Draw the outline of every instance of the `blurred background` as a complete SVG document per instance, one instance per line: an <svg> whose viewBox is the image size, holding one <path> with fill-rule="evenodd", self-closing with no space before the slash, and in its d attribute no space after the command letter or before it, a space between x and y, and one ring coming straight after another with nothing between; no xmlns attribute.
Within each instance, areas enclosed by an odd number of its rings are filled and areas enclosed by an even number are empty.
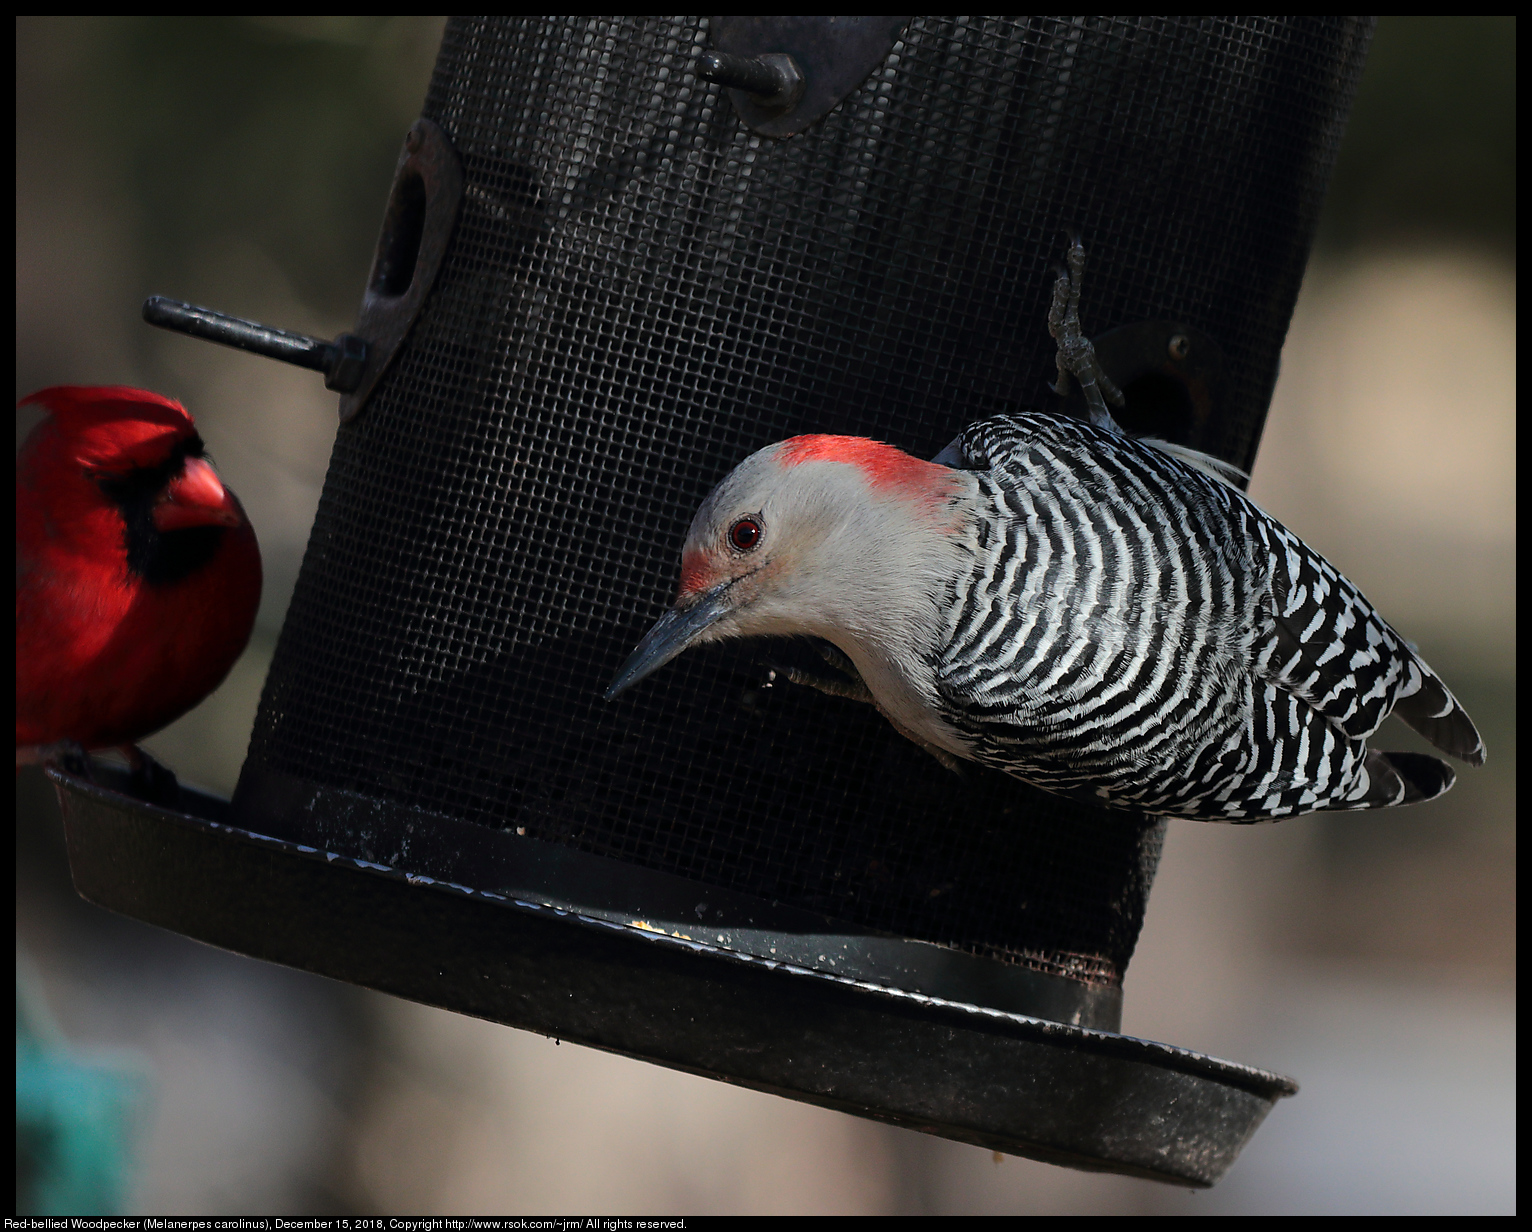
<svg viewBox="0 0 1532 1232"><path fill-rule="evenodd" d="M1503 1214L1514 1212L1515 562L1515 20L1476 18L1382 18L1298 306L1252 486L1253 496L1347 573L1446 678L1480 726L1491 755L1444 799L1402 812L1300 819L1251 830L1174 822L1127 987L1124 1031L1295 1075L1304 1089L1277 1107L1219 1188L1201 1194L1030 1163L595 1052L232 955L96 910L73 895L52 790L35 770L17 776L18 1048L39 1037L117 1085L121 1187L100 1200L131 1212L190 1214L544 1213ZM441 18L118 18L18 18L17 139L17 396L56 382L138 384L183 399L260 534L268 585L251 647L218 693L146 745L190 781L231 793L323 483L336 407L316 375L147 328L138 317L146 294L163 294L328 338L352 325L403 133L419 111L440 35ZM1384 747L1425 748L1391 719Z"/></svg>

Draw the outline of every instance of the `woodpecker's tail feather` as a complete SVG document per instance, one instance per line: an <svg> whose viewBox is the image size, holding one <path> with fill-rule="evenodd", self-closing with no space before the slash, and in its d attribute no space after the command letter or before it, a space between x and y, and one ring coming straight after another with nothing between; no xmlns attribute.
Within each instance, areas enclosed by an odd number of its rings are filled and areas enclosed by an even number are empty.
<svg viewBox="0 0 1532 1232"><path fill-rule="evenodd" d="M1350 809L1370 809L1417 803L1433 799L1447 792L1455 782L1455 772L1447 763L1431 755L1403 752L1385 752L1368 750L1365 763L1370 785L1365 795L1341 806Z"/></svg>
<svg viewBox="0 0 1532 1232"><path fill-rule="evenodd" d="M1422 686L1418 691L1397 701L1393 713L1442 752L1475 766L1483 765L1485 759L1485 749L1481 738L1470 718L1441 682L1426 668Z"/></svg>
<svg viewBox="0 0 1532 1232"><path fill-rule="evenodd" d="M1402 803L1415 803L1433 799L1447 792L1455 783L1456 773L1448 763L1431 755L1402 752L1386 752L1379 754L1398 776L1406 790Z"/></svg>

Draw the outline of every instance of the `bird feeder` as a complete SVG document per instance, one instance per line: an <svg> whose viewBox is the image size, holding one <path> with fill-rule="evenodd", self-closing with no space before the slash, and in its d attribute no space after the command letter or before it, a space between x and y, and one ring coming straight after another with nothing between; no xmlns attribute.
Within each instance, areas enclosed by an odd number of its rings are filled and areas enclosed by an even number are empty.
<svg viewBox="0 0 1532 1232"><path fill-rule="evenodd" d="M323 343L161 300L145 307L151 320L320 369L343 398L329 473L233 802L183 789L172 808L58 774L76 886L92 901L220 946L526 1029L1018 1155L1195 1186L1215 1183L1291 1080L1120 1033L1122 987L1160 852L1164 820L1060 800L976 765L957 778L865 706L786 683L777 667L803 648L751 641L694 650L609 705L601 692L676 589L678 547L700 499L747 453L806 431L873 436L929 458L972 419L1048 403L1050 267L1073 229L1087 240L1084 325L1128 403L1119 420L1249 469L1371 23L1349 18L623 17L452 19L419 121L408 135L355 332Z"/></svg>

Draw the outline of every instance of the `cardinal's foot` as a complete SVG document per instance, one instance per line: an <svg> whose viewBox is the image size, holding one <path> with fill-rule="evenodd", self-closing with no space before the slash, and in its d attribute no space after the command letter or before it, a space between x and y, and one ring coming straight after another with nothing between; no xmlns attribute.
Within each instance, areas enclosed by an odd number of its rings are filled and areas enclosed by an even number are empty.
<svg viewBox="0 0 1532 1232"><path fill-rule="evenodd" d="M45 768L57 768L74 777L90 780L94 778L89 755L79 742L67 740L44 745L18 746L16 752L16 764L18 769L24 765L39 765Z"/></svg>
<svg viewBox="0 0 1532 1232"><path fill-rule="evenodd" d="M175 773L139 746L131 745L122 749L128 758L130 773L130 789L132 793L145 801L167 807L177 807L180 802L180 787Z"/></svg>

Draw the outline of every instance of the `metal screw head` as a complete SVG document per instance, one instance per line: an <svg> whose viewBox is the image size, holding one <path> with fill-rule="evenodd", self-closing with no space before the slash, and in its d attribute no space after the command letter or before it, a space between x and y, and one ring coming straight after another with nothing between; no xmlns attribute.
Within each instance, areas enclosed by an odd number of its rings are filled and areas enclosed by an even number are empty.
<svg viewBox="0 0 1532 1232"><path fill-rule="evenodd" d="M1173 360L1184 360L1190 352L1190 341L1184 334L1176 334L1170 340L1168 346L1168 353Z"/></svg>

